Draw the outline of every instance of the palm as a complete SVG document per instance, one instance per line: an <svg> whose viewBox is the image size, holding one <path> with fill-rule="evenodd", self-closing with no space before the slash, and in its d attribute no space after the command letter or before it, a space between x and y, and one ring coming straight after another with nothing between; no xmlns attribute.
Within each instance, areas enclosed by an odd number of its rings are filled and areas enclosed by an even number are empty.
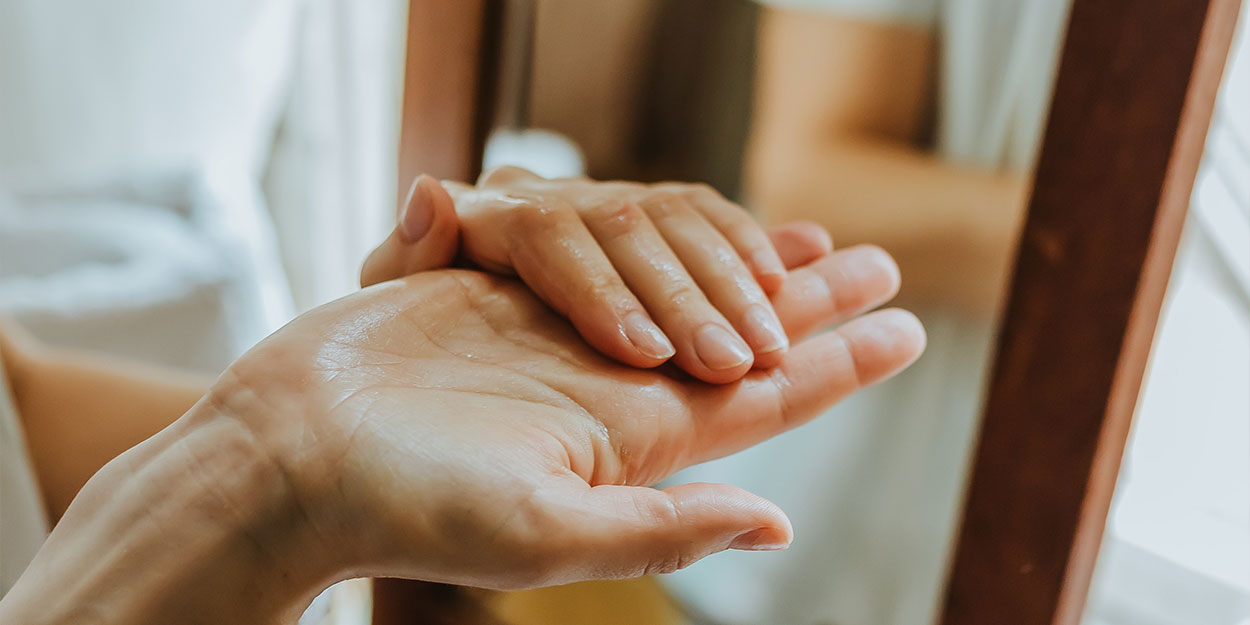
<svg viewBox="0 0 1250 625"><path fill-rule="evenodd" d="M591 577L613 577L671 568L725 547L742 531L760 528L789 532L781 513L762 500L731 487L702 485L660 491L644 488L689 465L741 449L808 419L821 409L912 358L889 342L856 341L834 333L801 344L776 371L754 372L735 384L711 387L670 369L638 370L612 362L585 345L571 327L513 282L469 272L436 272L378 286L308 314L271 341L284 359L312 359L283 368L316 372L302 383L321 399L308 405L334 405L328 414L312 415L309 426L331 451L318 456L335 462L316 466L362 515L350 521L362 529L362 547L384 563L370 572L487 586L535 585ZM687 545L687 552L639 563L598 562L588 571L577 548L601 550L608 531L623 548L675 541ZM700 537L672 535L674 521ZM553 538L556 534L580 538L571 546ZM530 571L520 579L503 572Z"/></svg>

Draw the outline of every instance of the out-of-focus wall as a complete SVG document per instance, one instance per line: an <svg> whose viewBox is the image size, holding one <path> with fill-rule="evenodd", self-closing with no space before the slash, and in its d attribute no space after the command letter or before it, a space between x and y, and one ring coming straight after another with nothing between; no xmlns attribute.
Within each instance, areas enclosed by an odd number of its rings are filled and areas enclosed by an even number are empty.
<svg viewBox="0 0 1250 625"><path fill-rule="evenodd" d="M743 0L538 0L530 121L533 126L555 130L572 138L583 150L592 177L652 180L692 180L708 182L732 196L739 187L742 153L749 124L753 74L756 4Z"/></svg>

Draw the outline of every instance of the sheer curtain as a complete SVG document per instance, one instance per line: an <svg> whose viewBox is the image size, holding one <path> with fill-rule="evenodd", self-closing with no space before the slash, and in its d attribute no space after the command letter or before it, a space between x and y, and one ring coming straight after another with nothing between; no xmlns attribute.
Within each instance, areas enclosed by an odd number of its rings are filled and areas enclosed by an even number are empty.
<svg viewBox="0 0 1250 625"><path fill-rule="evenodd" d="M365 254L388 232L394 220L396 158L407 3L400 0L306 0L292 80L285 112L278 131L264 185L296 308L302 311L356 289L359 268Z"/></svg>

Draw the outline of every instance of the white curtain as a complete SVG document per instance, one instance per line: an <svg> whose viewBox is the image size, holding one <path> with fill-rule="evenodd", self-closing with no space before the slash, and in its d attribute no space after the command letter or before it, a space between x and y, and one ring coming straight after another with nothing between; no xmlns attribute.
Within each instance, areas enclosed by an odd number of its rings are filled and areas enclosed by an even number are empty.
<svg viewBox="0 0 1250 625"><path fill-rule="evenodd" d="M363 256L388 232L394 220L396 160L407 2L400 0L307 0L300 30L296 64L286 109L277 135L264 186L297 310L304 310L354 290Z"/></svg>

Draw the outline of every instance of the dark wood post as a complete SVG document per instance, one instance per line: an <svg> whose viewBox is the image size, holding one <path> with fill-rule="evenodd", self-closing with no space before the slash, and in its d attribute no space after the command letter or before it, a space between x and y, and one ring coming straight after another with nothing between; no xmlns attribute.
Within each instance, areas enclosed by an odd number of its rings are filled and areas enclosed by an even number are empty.
<svg viewBox="0 0 1250 625"><path fill-rule="evenodd" d="M943 625L1077 625L1080 620L1133 413L1239 7L1239 0L1075 0L1048 124L999 343L941 621Z"/></svg>
<svg viewBox="0 0 1250 625"><path fill-rule="evenodd" d="M398 198L402 201L413 178L421 172L435 177L471 181L481 172L482 152L493 118L499 59L499 40L504 0L410 0L399 157Z"/></svg>

